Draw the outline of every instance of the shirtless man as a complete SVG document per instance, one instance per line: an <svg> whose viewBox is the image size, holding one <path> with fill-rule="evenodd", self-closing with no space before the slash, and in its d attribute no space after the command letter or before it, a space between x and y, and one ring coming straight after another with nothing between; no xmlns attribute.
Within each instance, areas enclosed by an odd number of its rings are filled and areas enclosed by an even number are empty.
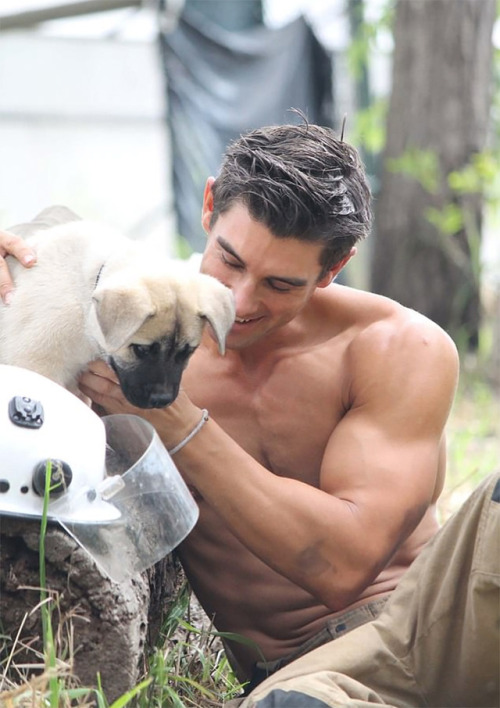
<svg viewBox="0 0 500 708"><path fill-rule="evenodd" d="M168 451L177 446L198 426L198 432L174 454L175 463L192 489L201 509L198 525L177 550L194 591L218 630L237 633L254 643L228 643L229 657L241 681L265 677L254 670L257 661L271 668L374 617L413 560L438 529L435 506L445 477L445 426L457 383L458 357L451 339L430 320L388 299L331 282L355 253L355 245L370 229L370 194L357 153L325 128L304 125L266 128L251 132L229 147L218 179L208 178L201 217L208 239L200 268L233 289L237 318L227 340L226 356L220 356L209 331L188 366L179 398L167 409L145 411L133 408L123 396L113 373L103 362L95 362L81 378L81 390L109 413L135 413L152 421ZM26 255L22 241L3 235L0 254ZM201 425L203 408L209 411L208 421ZM11 287L4 268L1 279Z"/></svg>

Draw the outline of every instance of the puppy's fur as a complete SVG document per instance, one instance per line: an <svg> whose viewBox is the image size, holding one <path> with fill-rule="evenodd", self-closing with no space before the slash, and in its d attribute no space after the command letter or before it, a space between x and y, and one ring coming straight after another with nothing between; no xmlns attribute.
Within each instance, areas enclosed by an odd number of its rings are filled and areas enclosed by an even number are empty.
<svg viewBox="0 0 500 708"><path fill-rule="evenodd" d="M11 364L34 370L77 393L77 377L89 362L97 358L105 358L117 374L124 394L131 403L142 408L164 407L176 399L183 371L191 355L200 342L205 323L209 323L223 354L226 336L234 321L234 306L231 291L210 276L190 272L184 263L178 261L158 262L158 257L146 250L144 245L130 240L101 225L81 220L68 210L54 209L44 212L31 223L10 229L24 235L29 234L27 240L37 251L37 265L26 270L13 258L7 259L15 284L11 305L0 305L0 363Z"/></svg>

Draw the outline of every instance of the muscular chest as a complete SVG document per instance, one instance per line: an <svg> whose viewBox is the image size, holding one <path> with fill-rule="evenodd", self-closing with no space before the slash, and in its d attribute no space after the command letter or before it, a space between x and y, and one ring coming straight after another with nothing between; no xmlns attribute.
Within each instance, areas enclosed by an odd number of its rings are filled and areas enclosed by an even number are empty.
<svg viewBox="0 0 500 708"><path fill-rule="evenodd" d="M321 462L326 444L333 430L345 412L345 380L340 362L328 350L311 352L303 352L279 358L261 367L236 370L232 367L211 366L209 375L206 367L208 362L201 362L190 371L185 386L194 402L209 409L211 416L248 452L268 469L277 474L303 480L313 484L318 482Z"/></svg>

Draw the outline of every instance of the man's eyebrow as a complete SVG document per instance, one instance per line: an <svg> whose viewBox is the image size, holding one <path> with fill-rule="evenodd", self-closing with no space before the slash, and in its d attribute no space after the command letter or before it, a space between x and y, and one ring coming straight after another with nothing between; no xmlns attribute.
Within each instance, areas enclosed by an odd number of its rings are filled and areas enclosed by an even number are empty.
<svg viewBox="0 0 500 708"><path fill-rule="evenodd" d="M267 281L278 281L293 287L304 287L307 283L307 279L274 275L272 275L267 277ZM229 243L221 236L217 236L216 240L222 248L238 261L244 267L245 263L241 257L237 254Z"/></svg>

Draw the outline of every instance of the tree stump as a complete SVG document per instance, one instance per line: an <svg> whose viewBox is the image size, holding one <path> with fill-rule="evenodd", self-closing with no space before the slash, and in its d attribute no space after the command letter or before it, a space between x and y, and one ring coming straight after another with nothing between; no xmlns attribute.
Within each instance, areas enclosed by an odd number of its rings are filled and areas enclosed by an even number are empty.
<svg viewBox="0 0 500 708"><path fill-rule="evenodd" d="M103 575L92 560L58 524L49 524L45 538L46 586L51 598L53 635L58 637L57 655L70 661L71 671L83 687L96 687L99 673L102 687L108 701L113 701L136 684L143 671L146 652L157 641L164 616L168 612L177 589L181 573L179 565L170 554L148 571L120 584L115 583ZM15 667L23 664L34 667L32 673L38 672L43 661L37 652L43 652L40 593L39 556L40 521L7 517L0 519L0 624L3 634L11 638L7 652L15 644L15 653L9 677L14 681L19 678Z"/></svg>

